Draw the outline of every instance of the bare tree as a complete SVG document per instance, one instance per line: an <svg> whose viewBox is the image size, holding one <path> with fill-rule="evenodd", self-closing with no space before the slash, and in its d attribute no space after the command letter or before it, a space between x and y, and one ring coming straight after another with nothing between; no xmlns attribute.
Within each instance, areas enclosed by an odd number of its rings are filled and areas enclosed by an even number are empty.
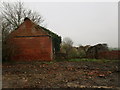
<svg viewBox="0 0 120 90"><path fill-rule="evenodd" d="M72 46L73 45L73 41L68 37L65 37L63 40L63 44L68 44L66 45Z"/></svg>
<svg viewBox="0 0 120 90"><path fill-rule="evenodd" d="M0 15L0 34L2 30L2 15Z"/></svg>
<svg viewBox="0 0 120 90"><path fill-rule="evenodd" d="M73 47L72 48L73 42L69 37L66 37L65 39L64 37L61 47L62 52L66 54L67 56L68 58L70 54L70 50L71 51Z"/></svg>
<svg viewBox="0 0 120 90"><path fill-rule="evenodd" d="M2 15L0 13L0 40L2 40Z"/></svg>
<svg viewBox="0 0 120 90"><path fill-rule="evenodd" d="M1 12L3 20L2 21L2 28L3 38L7 36L5 35L7 35L12 31L19 27L19 26L23 21L25 17L27 17L31 19L34 23L38 24L42 24L44 20L42 16L36 12L29 9L26 9L24 5L24 3L20 2L11 3L3 2L2 5L2 10Z"/></svg>

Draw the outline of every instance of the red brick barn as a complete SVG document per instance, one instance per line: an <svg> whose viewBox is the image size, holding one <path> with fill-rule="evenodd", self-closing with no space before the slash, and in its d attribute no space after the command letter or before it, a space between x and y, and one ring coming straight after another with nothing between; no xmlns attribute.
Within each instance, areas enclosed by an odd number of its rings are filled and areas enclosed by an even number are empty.
<svg viewBox="0 0 120 90"><path fill-rule="evenodd" d="M6 42L9 47L10 47L8 51L9 53L10 51L10 56L8 57L12 60L17 61L29 61L33 60L46 61L51 61L53 58L52 40L50 35L39 26L32 22L30 19L26 18L22 24L8 36L8 38Z"/></svg>

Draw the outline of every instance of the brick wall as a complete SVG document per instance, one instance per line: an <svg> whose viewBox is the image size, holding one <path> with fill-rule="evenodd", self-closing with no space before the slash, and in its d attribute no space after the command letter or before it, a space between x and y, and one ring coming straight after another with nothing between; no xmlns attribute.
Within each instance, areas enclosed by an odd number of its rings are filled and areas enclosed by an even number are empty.
<svg viewBox="0 0 120 90"><path fill-rule="evenodd" d="M12 60L23 61L27 60L25 61L37 60L48 61L52 60L52 42L50 37L46 36L47 37L19 37L13 38L10 40L9 41L9 46L10 44L12 49L11 53L13 53L10 58Z"/></svg>
<svg viewBox="0 0 120 90"><path fill-rule="evenodd" d="M24 60L29 61L34 60L47 61L51 61L53 59L52 42L51 36L49 36L49 34L40 27L34 23L29 19L25 19L25 21L18 27L20 28L18 28L11 33L10 34L8 37L7 41L5 42L8 44L6 44L8 48L7 50L9 53L8 58L9 56L9 59L17 61L26 61Z"/></svg>
<svg viewBox="0 0 120 90"><path fill-rule="evenodd" d="M120 51L118 50L112 50L114 51L109 51L101 52L99 53L99 57L97 58L99 58L102 59L100 58L107 59L116 60L120 60Z"/></svg>

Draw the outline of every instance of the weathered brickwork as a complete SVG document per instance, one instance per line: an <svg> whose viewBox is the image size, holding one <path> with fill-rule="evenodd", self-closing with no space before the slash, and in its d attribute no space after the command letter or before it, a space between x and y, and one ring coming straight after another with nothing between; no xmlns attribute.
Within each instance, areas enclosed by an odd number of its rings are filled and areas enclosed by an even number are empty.
<svg viewBox="0 0 120 90"><path fill-rule="evenodd" d="M112 51L100 52L99 54L99 58L102 59L102 58L105 59L118 60L120 60L120 51L118 50L114 50Z"/></svg>
<svg viewBox="0 0 120 90"><path fill-rule="evenodd" d="M14 31L10 34L8 39L7 42L8 45L11 46L12 50L11 48L11 53L12 53L10 57L11 60L20 61L29 61L34 60L47 61L51 61L53 59L52 40L50 36L42 29L37 27L38 26L33 23L33 22L28 19L27 19L23 22L25 23L22 23L18 29Z"/></svg>

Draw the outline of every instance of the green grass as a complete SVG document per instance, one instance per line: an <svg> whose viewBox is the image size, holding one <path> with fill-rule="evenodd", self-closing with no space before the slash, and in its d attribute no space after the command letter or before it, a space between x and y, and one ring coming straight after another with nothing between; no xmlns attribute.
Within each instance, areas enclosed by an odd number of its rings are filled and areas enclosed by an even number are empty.
<svg viewBox="0 0 120 90"><path fill-rule="evenodd" d="M56 62L61 62L65 61L72 62L85 62L83 61L88 62L99 62L103 63L112 62L119 62L119 60L114 60L100 59L91 59L84 58L80 59L68 59L62 60L62 59L50 61L51 62L41 61L33 61L35 62L31 61L25 61L21 62L17 61L18 62L12 61L3 61L3 63L7 63L16 64L25 64L23 63L27 64L31 63L32 64L54 64Z"/></svg>
<svg viewBox="0 0 120 90"><path fill-rule="evenodd" d="M55 63L51 61L49 62L42 62L42 64L51 64Z"/></svg>
<svg viewBox="0 0 120 90"><path fill-rule="evenodd" d="M104 63L109 62L118 62L118 60L112 60L100 59L88 59L85 58L81 59L70 59L65 61L73 61L78 62L82 61L93 62L106 62Z"/></svg>

